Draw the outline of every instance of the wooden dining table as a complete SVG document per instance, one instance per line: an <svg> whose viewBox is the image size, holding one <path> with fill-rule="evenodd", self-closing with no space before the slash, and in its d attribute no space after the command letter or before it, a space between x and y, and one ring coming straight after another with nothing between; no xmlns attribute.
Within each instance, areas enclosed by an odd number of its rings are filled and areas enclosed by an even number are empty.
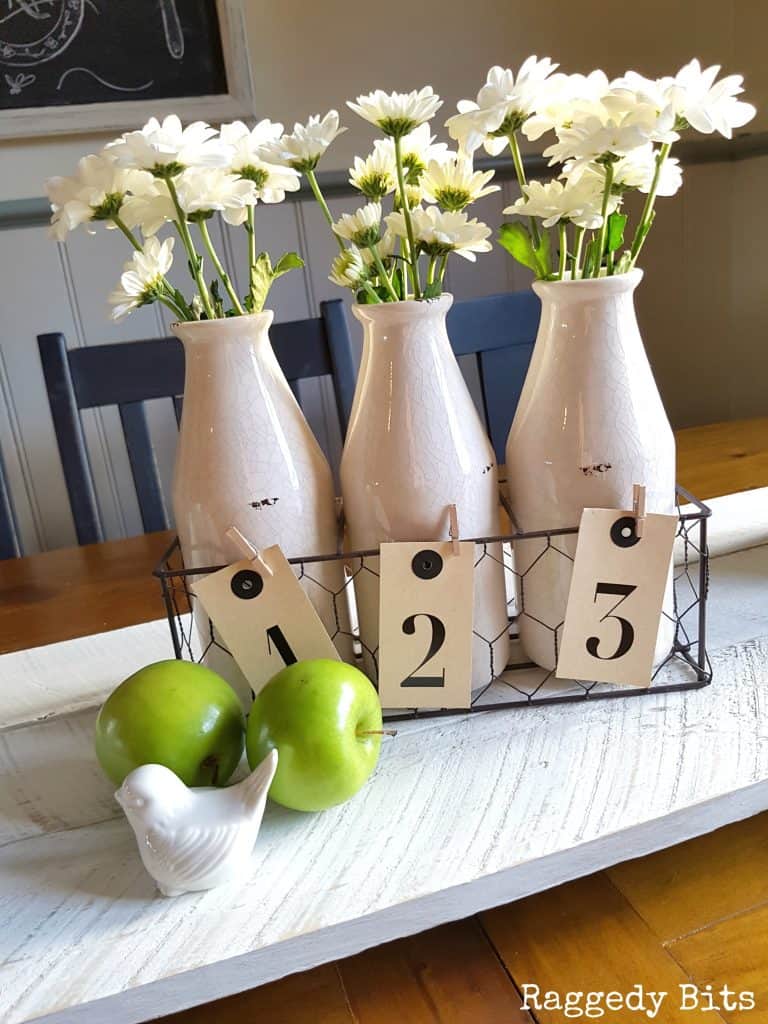
<svg viewBox="0 0 768 1024"><path fill-rule="evenodd" d="M168 1024L241 1024L262 1019L270 1024L423 1024L431 1021L464 1024L566 1024L563 1003L551 998L551 1008L521 1009L521 993L527 985L557 994L614 990L625 994L638 985L653 992L678 990L679 985L692 983L706 993L708 985L719 1010L681 1009L677 998L667 1003L656 1019L666 1024L768 1023L768 812L688 842L472 917L371 949L358 955L163 1019ZM152 534L83 547L62 549L0 563L0 654L157 619L163 615L159 586L150 573L171 540L171 534ZM678 481L700 499L768 485L768 417L678 430ZM605 1014L606 1024L634 1024L648 1016L628 1009ZM735 996L722 997L722 988L755 992L755 1008L730 1009L738 1002Z"/></svg>

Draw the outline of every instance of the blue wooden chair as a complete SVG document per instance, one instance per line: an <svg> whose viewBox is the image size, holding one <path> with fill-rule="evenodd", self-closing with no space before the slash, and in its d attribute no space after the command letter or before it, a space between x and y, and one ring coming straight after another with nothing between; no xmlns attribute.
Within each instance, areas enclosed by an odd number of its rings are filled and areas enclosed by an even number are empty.
<svg viewBox="0 0 768 1024"><path fill-rule="evenodd" d="M184 354L181 342L174 338L107 344L68 350L62 333L38 335L38 346L58 445L79 544L93 543L105 539L80 414L83 409L118 406L144 531L168 530L170 523L143 403L156 398L172 398L178 423L180 419L184 378ZM269 332L277 358L295 394L298 380L328 375L332 376L340 424L344 433L351 407L355 383L355 368L350 335L341 299L321 303L321 318L274 324Z"/></svg>
<svg viewBox="0 0 768 1024"><path fill-rule="evenodd" d="M506 440L522 389L535 341L540 315L540 299L531 291L495 295L456 302L447 315L448 330L453 350L457 356L475 354L477 359L487 429L499 463L503 465Z"/></svg>
<svg viewBox="0 0 768 1024"><path fill-rule="evenodd" d="M2 453L0 451L0 560L18 557L22 554L19 533L6 476Z"/></svg>

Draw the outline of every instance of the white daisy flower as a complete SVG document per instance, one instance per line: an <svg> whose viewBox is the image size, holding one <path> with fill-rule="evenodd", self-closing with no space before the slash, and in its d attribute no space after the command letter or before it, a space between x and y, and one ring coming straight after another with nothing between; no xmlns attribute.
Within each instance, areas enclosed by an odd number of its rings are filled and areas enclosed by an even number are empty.
<svg viewBox="0 0 768 1024"><path fill-rule="evenodd" d="M220 170L191 169L184 172L175 183L180 206L190 221L207 219L215 211L220 212L227 223L234 225L240 225L246 220L248 207L256 204L258 197L257 189L254 182Z"/></svg>
<svg viewBox="0 0 768 1024"><path fill-rule="evenodd" d="M627 189L634 189L646 194L650 191L655 171L659 151L651 144L632 151L614 163L612 187L618 193ZM668 197L674 195L682 185L682 169L678 159L668 156L662 163L656 192L658 196ZM563 167L564 175L573 181L580 177L593 176L599 183L599 188L604 188L604 169L598 165L589 164L577 170L569 162Z"/></svg>
<svg viewBox="0 0 768 1024"><path fill-rule="evenodd" d="M441 162L449 157L448 144L434 142L436 136L431 133L429 125L423 124L402 138L400 144L406 183L411 186L418 186L420 179L428 164L433 161ZM382 152L387 160L395 161L394 142L390 138L374 142L374 149Z"/></svg>
<svg viewBox="0 0 768 1024"><path fill-rule="evenodd" d="M139 227L144 237L155 235L162 226L175 220L177 213L165 181L150 177L150 182L147 187L138 192L127 197L122 209L121 216L127 227L132 229Z"/></svg>
<svg viewBox="0 0 768 1024"><path fill-rule="evenodd" d="M514 204L502 211L506 214L519 215L542 219L543 227L548 228L561 221L571 222L577 226L594 230L602 226L603 220L601 212L605 178L597 167L594 174L584 174L565 181L553 180L545 183L533 181L523 187L523 195ZM607 212L614 212L619 202L618 196L610 196Z"/></svg>
<svg viewBox="0 0 768 1024"><path fill-rule="evenodd" d="M522 133L531 141L537 140L548 131L558 129L573 121L576 110L592 103L597 103L610 91L610 85L607 77L603 71L595 70L588 75L556 73L550 76L542 85L535 109L522 125Z"/></svg>
<svg viewBox="0 0 768 1024"><path fill-rule="evenodd" d="M382 210L380 202L370 202L353 213L342 215L340 219L333 224L333 231L338 237L352 241L357 246L362 249L378 242L381 236L381 222Z"/></svg>
<svg viewBox="0 0 768 1024"><path fill-rule="evenodd" d="M375 258L370 248L373 248L382 262L386 261L393 253L397 241L396 237L388 228L377 243L371 247L367 247L361 251L361 256L365 264L369 266L375 264Z"/></svg>
<svg viewBox="0 0 768 1024"><path fill-rule="evenodd" d="M476 101L462 100L457 104L459 112L446 121L449 132L464 152L472 153L483 144L489 154L498 155L506 148L508 135L518 130L534 110L543 84L558 66L548 58L539 59L532 55L523 63L516 77L512 70L494 66L489 70L485 84L479 91Z"/></svg>
<svg viewBox="0 0 768 1024"><path fill-rule="evenodd" d="M79 160L76 174L72 177L53 177L47 181L46 188L53 212L50 231L50 236L62 242L69 231L73 230L79 225L93 221L106 221L105 226L112 229L116 226L109 220L115 216L120 215L129 194L151 186L153 179L149 173L119 167L112 158L102 155L89 155Z"/></svg>
<svg viewBox="0 0 768 1024"><path fill-rule="evenodd" d="M359 250L353 246L346 249L333 260L329 280L338 286L357 290L368 277L368 271L363 258Z"/></svg>
<svg viewBox="0 0 768 1024"><path fill-rule="evenodd" d="M312 115L305 124L295 123L293 133L284 135L275 141L265 143L263 160L290 167L301 173L313 170L334 139L346 129L339 126L339 116L337 110L331 110L322 118L318 115Z"/></svg>
<svg viewBox="0 0 768 1024"><path fill-rule="evenodd" d="M730 140L735 128L742 127L755 117L756 107L735 98L743 92L743 75L732 75L716 81L721 66L714 65L702 70L699 61L694 59L678 72L670 89L670 95L676 113L690 126L701 133L709 134L716 131Z"/></svg>
<svg viewBox="0 0 768 1024"><path fill-rule="evenodd" d="M136 251L125 264L119 287L112 291L109 296L109 303L114 307L111 314L113 320L120 319L139 307L155 300L165 277L172 265L174 240L171 236L161 243L157 238L153 237L146 240L143 251Z"/></svg>
<svg viewBox="0 0 768 1024"><path fill-rule="evenodd" d="M417 208L411 211L413 230L419 249L431 256L441 256L453 252L471 261L476 261L476 252L486 252L491 250L491 243L487 240L491 232L491 228L475 219L469 220L465 212L441 211L436 205L425 208ZM403 238L408 237L403 212L392 212L386 219L387 227L397 236Z"/></svg>
<svg viewBox="0 0 768 1024"><path fill-rule="evenodd" d="M426 86L420 90L407 93L387 93L382 90L376 90L368 94L358 96L356 102L348 101L347 105L357 114L378 127L386 135L393 138L401 138L431 119L442 104L441 100L434 92L431 86Z"/></svg>
<svg viewBox="0 0 768 1024"><path fill-rule="evenodd" d="M571 123L557 131L557 142L546 148L543 155L550 158L550 165L571 160L577 165L594 160L602 161L615 159L647 144L658 136L658 116L656 110L648 104L640 103L628 92L608 93L599 104L588 104L576 108Z"/></svg>
<svg viewBox="0 0 768 1024"><path fill-rule="evenodd" d="M220 130L222 141L232 147L233 155L228 170L239 177L252 181L256 187L258 199L266 203L278 203L284 200L286 191L297 191L300 187L300 175L294 168L271 163L265 157L268 145L277 141L283 135L283 125L266 119L261 121L251 130L241 120L222 125Z"/></svg>
<svg viewBox="0 0 768 1024"><path fill-rule="evenodd" d="M393 147L387 148L377 146L369 156L364 159L355 156L353 167L349 169L349 182L370 200L377 200L394 191L397 183L397 174Z"/></svg>
<svg viewBox="0 0 768 1024"><path fill-rule="evenodd" d="M425 200L431 203L436 203L446 210L453 211L461 210L471 203L487 195L500 190L498 185L487 185L494 175L493 171L473 171L472 158L459 154L452 154L446 161L431 161L422 177L421 186Z"/></svg>
<svg viewBox="0 0 768 1024"><path fill-rule="evenodd" d="M223 143L215 129L200 120L184 127L177 115L171 114L161 122L152 117L142 129L125 133L118 139L108 144L106 151L115 158L119 165L147 170L159 177L178 174L187 167L223 168L228 165L232 155L231 148Z"/></svg>

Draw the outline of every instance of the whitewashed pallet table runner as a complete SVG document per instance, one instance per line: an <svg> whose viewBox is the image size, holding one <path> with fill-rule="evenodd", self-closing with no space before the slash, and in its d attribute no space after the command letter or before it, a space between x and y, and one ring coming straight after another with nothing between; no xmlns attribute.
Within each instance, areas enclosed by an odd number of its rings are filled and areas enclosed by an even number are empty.
<svg viewBox="0 0 768 1024"><path fill-rule="evenodd" d="M170 654L165 623L159 622L0 658L0 934L0 1020L7 1024L36 1019L117 1024L144 1020L237 991L521 896L698 834L768 808L768 545L714 559L710 621L715 682L707 689L685 693L408 723L385 745L375 779L350 803L319 815L304 815L273 807L267 812L247 885L168 900L155 894L138 858L133 839L93 761L91 742L95 703L133 667Z"/></svg>

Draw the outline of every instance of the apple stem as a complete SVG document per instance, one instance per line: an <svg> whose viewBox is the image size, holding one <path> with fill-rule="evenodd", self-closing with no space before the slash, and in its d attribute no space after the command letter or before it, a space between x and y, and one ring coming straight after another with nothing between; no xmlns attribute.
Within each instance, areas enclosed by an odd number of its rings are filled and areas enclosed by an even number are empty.
<svg viewBox="0 0 768 1024"><path fill-rule="evenodd" d="M383 729L381 730L373 730L357 731L356 735L359 737L371 735L378 735L397 736L397 730L391 729Z"/></svg>

